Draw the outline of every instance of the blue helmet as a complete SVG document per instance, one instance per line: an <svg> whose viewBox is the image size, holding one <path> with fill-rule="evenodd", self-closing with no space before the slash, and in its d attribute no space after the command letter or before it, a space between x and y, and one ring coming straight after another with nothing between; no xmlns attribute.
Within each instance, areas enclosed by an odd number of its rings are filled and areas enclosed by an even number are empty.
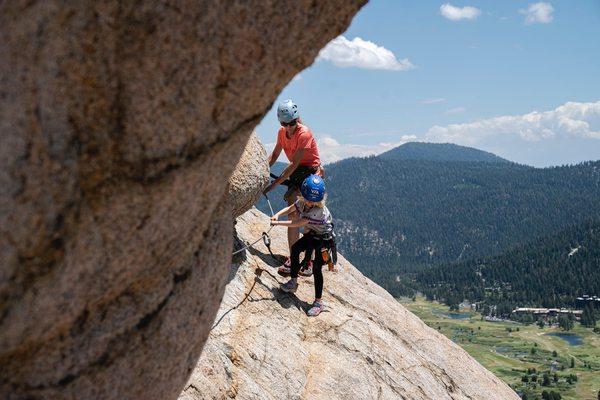
<svg viewBox="0 0 600 400"><path fill-rule="evenodd" d="M304 180L301 186L300 190L302 195L305 200L312 202L317 202L321 201L324 197L325 193L325 185L323 180L319 175L311 174Z"/></svg>
<svg viewBox="0 0 600 400"><path fill-rule="evenodd" d="M298 118L299 118L299 114L298 107L292 100L288 99L283 101L278 107L277 112L278 120L284 123L288 123Z"/></svg>

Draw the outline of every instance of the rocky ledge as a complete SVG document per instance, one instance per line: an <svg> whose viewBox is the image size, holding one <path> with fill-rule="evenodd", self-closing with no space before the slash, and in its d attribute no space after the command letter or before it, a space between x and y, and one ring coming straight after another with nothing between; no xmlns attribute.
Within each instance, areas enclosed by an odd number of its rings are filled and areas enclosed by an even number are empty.
<svg viewBox="0 0 600 400"><path fill-rule="evenodd" d="M235 398L252 399L482 399L518 399L517 395L505 384L484 368L458 346L428 326L398 303L389 293L365 277L343 257L339 257L340 272L325 272L324 312L316 318L309 318L306 314L314 295L312 278L302 278L296 295L279 292L278 285L286 281L275 272L279 263L269 253L263 242L259 242L231 264L231 275L221 305L200 359L179 400ZM251 209L237 219L236 230L239 246L253 241L269 228L268 217L255 209ZM280 226L269 231L275 256L287 254L286 233Z"/></svg>

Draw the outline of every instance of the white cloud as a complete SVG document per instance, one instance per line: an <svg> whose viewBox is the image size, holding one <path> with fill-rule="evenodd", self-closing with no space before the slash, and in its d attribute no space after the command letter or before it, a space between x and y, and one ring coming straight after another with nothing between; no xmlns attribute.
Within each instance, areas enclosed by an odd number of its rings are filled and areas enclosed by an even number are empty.
<svg viewBox="0 0 600 400"><path fill-rule="evenodd" d="M446 101L446 99L444 98L431 98L433 99L428 99L421 101L421 104L427 105L441 103Z"/></svg>
<svg viewBox="0 0 600 400"><path fill-rule="evenodd" d="M351 41L343 36L339 36L331 41L327 46L320 51L318 59L329 61L339 67L356 67L365 69L380 70L406 71L416 67L407 59L398 60L394 54L389 50L372 42L356 37Z"/></svg>
<svg viewBox="0 0 600 400"><path fill-rule="evenodd" d="M320 158L324 164L333 162L352 157L365 157L371 155L376 155L392 149L407 142L416 140L418 138L414 135L405 135L401 136L399 141L395 142L383 142L371 145L363 144L342 144L330 136L326 135L317 139Z"/></svg>
<svg viewBox="0 0 600 400"><path fill-rule="evenodd" d="M292 80L292 82L295 82L300 81L304 78L300 75L302 74L297 74L297 76L296 74Z"/></svg>
<svg viewBox="0 0 600 400"><path fill-rule="evenodd" d="M477 18L481 14L480 10L474 7L467 6L462 8L453 6L449 3L445 3L440 7L440 11L441 15L448 19L452 21L457 21L465 19L468 20L473 20Z"/></svg>
<svg viewBox="0 0 600 400"><path fill-rule="evenodd" d="M459 107L458 107L446 110L444 113L445 114L455 114L462 113L466 111L466 108L461 106Z"/></svg>
<svg viewBox="0 0 600 400"><path fill-rule="evenodd" d="M566 139L571 138L600 139L600 101L593 103L583 103L569 102L550 111L541 112L535 111L525 115L509 116L503 116L467 123L444 126L434 126L428 130L425 137L429 140L470 145L484 144L499 140L505 141L519 139L525 142L536 142L558 138Z"/></svg>
<svg viewBox="0 0 600 400"><path fill-rule="evenodd" d="M554 10L553 6L551 4L544 2L539 2L537 3L530 4L528 8L519 10L520 13L525 15L525 24L529 25L537 23L549 23L554 19L552 14Z"/></svg>

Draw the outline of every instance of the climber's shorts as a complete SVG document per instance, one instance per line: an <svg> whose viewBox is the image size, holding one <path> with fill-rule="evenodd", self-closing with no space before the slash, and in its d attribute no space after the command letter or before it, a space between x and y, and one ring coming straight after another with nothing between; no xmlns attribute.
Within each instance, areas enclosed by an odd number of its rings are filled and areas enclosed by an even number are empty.
<svg viewBox="0 0 600 400"><path fill-rule="evenodd" d="M284 195L284 200L289 204L294 203L300 195L300 187L305 179L307 177L312 174L317 174L322 175L322 167L318 166L314 167L310 166L298 166L290 176L288 179L290 183L288 186L288 189Z"/></svg>

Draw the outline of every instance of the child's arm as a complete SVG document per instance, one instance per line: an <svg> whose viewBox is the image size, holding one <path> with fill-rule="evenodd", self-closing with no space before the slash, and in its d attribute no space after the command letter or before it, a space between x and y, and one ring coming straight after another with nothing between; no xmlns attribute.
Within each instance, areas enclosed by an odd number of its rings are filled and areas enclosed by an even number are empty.
<svg viewBox="0 0 600 400"><path fill-rule="evenodd" d="M286 207L279 211L271 217L271 220L276 220L281 216L290 214L295 208L295 204L293 204L287 207Z"/></svg>
<svg viewBox="0 0 600 400"><path fill-rule="evenodd" d="M277 225L289 227L301 227L306 225L310 222L309 221L308 219L288 220L284 221L280 221L272 219L271 221L271 225Z"/></svg>

